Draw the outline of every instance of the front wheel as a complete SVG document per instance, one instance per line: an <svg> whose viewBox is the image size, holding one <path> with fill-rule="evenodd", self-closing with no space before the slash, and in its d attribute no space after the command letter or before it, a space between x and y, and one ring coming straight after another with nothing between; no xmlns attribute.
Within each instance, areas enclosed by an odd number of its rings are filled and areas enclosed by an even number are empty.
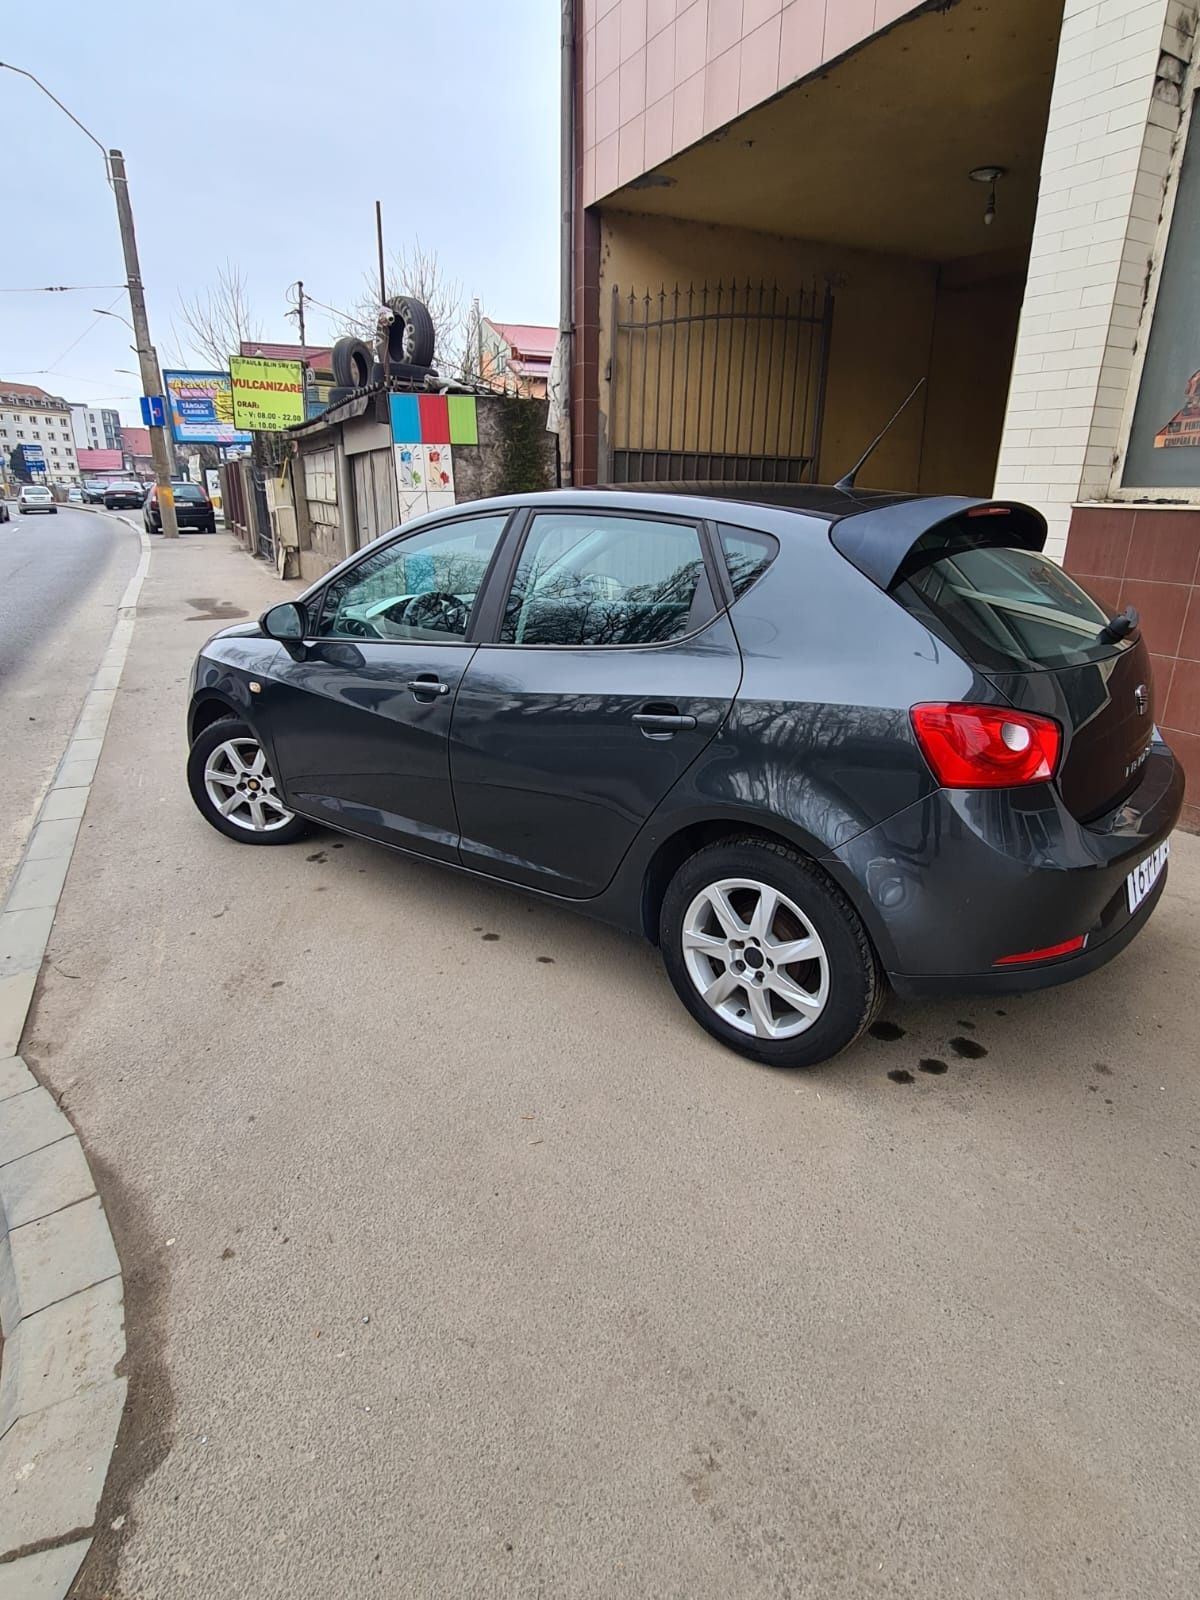
<svg viewBox="0 0 1200 1600"><path fill-rule="evenodd" d="M743 838L707 846L682 865L666 891L660 921L660 941L666 970L683 1004L710 1034L742 1055L768 1065L790 1068L817 1066L850 1045L869 1024L883 997L883 982L871 943L853 906L816 864L788 846L759 838Z"/></svg>
<svg viewBox="0 0 1200 1600"><path fill-rule="evenodd" d="M217 721L198 734L187 757L187 779L192 798L202 816L217 830L240 843L268 845L293 843L311 833L313 824L291 812L281 800L264 752L253 730L243 720L231 716Z"/></svg>

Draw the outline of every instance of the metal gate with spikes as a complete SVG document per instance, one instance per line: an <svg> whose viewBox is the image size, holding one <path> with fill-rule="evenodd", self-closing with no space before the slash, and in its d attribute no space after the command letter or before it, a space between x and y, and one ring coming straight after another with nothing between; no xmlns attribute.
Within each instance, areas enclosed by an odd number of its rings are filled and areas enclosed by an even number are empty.
<svg viewBox="0 0 1200 1600"><path fill-rule="evenodd" d="M834 301L830 285L781 292L777 285L735 283L638 293L613 287L608 429L609 482L710 481L772 483L813 481L819 456Z"/></svg>

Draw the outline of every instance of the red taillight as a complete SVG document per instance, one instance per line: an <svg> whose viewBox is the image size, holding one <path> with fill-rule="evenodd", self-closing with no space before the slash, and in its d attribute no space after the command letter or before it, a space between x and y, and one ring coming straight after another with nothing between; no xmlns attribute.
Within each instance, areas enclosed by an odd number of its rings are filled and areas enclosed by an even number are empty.
<svg viewBox="0 0 1200 1600"><path fill-rule="evenodd" d="M942 786L954 788L1002 788L1048 781L1054 777L1061 746L1061 729L1053 719L1001 707L964 704L927 703L914 706L910 713L914 734L934 775Z"/></svg>
<svg viewBox="0 0 1200 1600"><path fill-rule="evenodd" d="M1085 946L1087 935L1081 935L1054 945L998 958L992 965L999 966L1021 964L1047 960L1076 952Z"/></svg>

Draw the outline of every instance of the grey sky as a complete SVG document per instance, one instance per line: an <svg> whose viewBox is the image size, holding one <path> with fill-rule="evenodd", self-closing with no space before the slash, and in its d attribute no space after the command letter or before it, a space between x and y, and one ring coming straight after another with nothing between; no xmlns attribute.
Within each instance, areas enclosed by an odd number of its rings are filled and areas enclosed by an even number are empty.
<svg viewBox="0 0 1200 1600"><path fill-rule="evenodd" d="M285 291L298 277L319 300L343 308L361 292L363 271L375 263L373 201L383 201L387 246L397 248L416 237L499 320L555 323L558 315L558 5L555 0L223 0L189 6L124 0L116 7L62 0L57 5L6 7L0 58L34 72L106 145L123 148L128 168L153 335L164 364L177 352L178 297L205 289L227 257L243 269L266 338L295 339L295 323L285 319ZM93 306L128 314L115 212L99 152L30 82L0 71L0 148L4 151L10 219L0 251L0 291L50 284L113 285L73 294L0 294L0 378L35 383L71 399L118 406L125 421L136 422L140 382L115 370L136 365L123 324L93 315ZM308 322L309 341L332 331L320 312Z"/></svg>

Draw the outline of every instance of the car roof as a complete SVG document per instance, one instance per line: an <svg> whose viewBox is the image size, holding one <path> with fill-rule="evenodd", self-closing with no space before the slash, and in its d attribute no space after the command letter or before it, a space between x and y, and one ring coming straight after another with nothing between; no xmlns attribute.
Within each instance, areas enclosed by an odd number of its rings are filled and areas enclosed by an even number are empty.
<svg viewBox="0 0 1200 1600"><path fill-rule="evenodd" d="M733 483L721 481L682 481L613 483L595 486L606 493L667 494L724 501L795 512L832 522L860 512L903 503L923 497L914 493L842 489L832 485L751 483Z"/></svg>

